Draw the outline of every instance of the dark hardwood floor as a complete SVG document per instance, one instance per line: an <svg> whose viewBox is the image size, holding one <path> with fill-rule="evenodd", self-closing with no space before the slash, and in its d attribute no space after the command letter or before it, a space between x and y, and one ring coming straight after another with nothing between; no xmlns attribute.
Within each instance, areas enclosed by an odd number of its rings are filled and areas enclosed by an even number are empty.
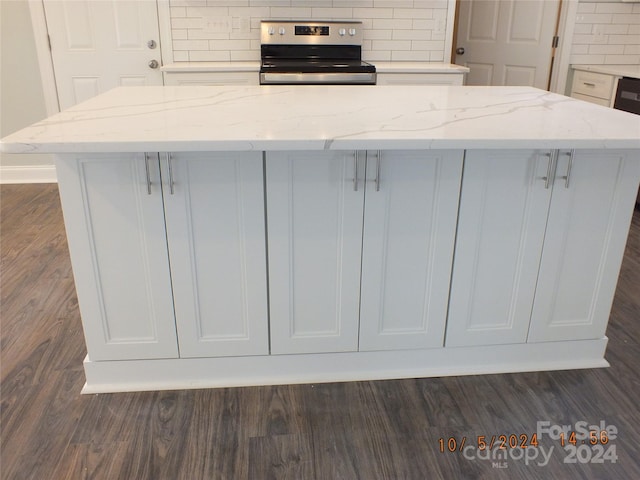
<svg viewBox="0 0 640 480"><path fill-rule="evenodd" d="M85 350L56 185L1 186L1 409L1 479L123 479L127 480L274 479L639 479L640 471L640 212L636 211L608 331L610 341L606 356L612 367L604 369L330 384L111 394L80 396L84 379L82 364ZM606 445L592 448L579 446L575 457L547 436L540 437L538 449L491 450L506 458L483 459L475 449L441 453L439 438L447 445L450 438L469 447L483 434L488 443L493 435L526 435L529 442L540 421L553 425L604 424L617 428L617 436Z"/></svg>

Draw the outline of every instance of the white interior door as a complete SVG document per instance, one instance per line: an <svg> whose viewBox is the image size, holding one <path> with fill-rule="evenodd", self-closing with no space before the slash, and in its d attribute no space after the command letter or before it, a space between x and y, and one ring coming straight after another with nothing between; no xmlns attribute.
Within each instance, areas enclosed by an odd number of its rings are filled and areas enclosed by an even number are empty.
<svg viewBox="0 0 640 480"><path fill-rule="evenodd" d="M556 29L560 0L460 0L456 46L455 63L471 68L466 79L466 85L507 85L530 86L547 89L551 66L552 44Z"/></svg>
<svg viewBox="0 0 640 480"><path fill-rule="evenodd" d="M156 0L43 0L44 4L60 107L64 109L120 85L162 85L162 75L159 69L161 59L157 7ZM149 65L154 59L157 63L156 69Z"/></svg>

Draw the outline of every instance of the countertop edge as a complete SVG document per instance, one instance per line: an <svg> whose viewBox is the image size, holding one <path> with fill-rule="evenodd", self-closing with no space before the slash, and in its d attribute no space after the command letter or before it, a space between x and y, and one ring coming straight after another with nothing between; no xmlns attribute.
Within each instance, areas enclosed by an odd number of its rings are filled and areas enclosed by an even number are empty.
<svg viewBox="0 0 640 480"><path fill-rule="evenodd" d="M260 67L260 61L248 61L246 62L176 62L165 65L161 67L161 71L165 73L210 73L233 72L258 72ZM455 64L424 62L378 62L372 61L371 63L376 66L377 73L420 73L463 74L469 72L469 68Z"/></svg>
<svg viewBox="0 0 640 480"><path fill-rule="evenodd" d="M249 151L321 151L325 150L338 151L363 150L472 150L495 149L594 149L616 150L640 149L640 140L587 140L494 139L401 139L393 140L387 139L321 140L266 140L244 141L240 140L201 142L188 141L130 142L60 144L46 143L36 145L0 142L0 151L4 153L29 154L128 153L161 152Z"/></svg>
<svg viewBox="0 0 640 480"><path fill-rule="evenodd" d="M572 64L571 67L575 70L587 71L596 73L600 73L617 76L636 78L640 79L640 65L601 65L579 64Z"/></svg>

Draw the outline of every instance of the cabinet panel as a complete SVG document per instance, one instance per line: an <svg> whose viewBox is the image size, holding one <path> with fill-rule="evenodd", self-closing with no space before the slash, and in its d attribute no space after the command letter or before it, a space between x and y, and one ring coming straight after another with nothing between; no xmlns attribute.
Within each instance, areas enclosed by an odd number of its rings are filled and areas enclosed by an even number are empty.
<svg viewBox="0 0 640 480"><path fill-rule="evenodd" d="M567 152L561 152L557 169L535 301L528 341L546 341L601 338L605 333L626 242L626 238L640 175L640 162L636 153L615 151L576 151L571 166L569 184L565 183L570 161Z"/></svg>
<svg viewBox="0 0 640 480"><path fill-rule="evenodd" d="M574 74L572 86L572 93L576 93L592 97L602 98L600 99L610 100L612 94L615 76L594 72L590 72L579 70L574 70Z"/></svg>
<svg viewBox="0 0 640 480"><path fill-rule="evenodd" d="M216 152L212 153L177 153L162 156L167 230L180 353L181 357L250 355L269 354L268 331L267 286L262 156L260 152Z"/></svg>
<svg viewBox="0 0 640 480"><path fill-rule="evenodd" d="M463 180L446 337L446 346L516 343L526 342L552 188L545 188L544 177L547 173L551 159L542 152L528 150L504 151L466 151Z"/></svg>
<svg viewBox="0 0 640 480"><path fill-rule="evenodd" d="M367 187L366 192L361 297L360 350L385 350L409 348L443 347L452 260L455 237L463 151L384 151L379 159L370 151L367 163ZM378 192L373 181L378 172L377 161L380 160Z"/></svg>
<svg viewBox="0 0 640 480"><path fill-rule="evenodd" d="M464 79L464 73L377 73L377 84L380 85L463 85Z"/></svg>
<svg viewBox="0 0 640 480"><path fill-rule="evenodd" d="M176 358L178 353L174 317L157 154L147 164L151 187L148 193L144 154L140 154L63 155L55 159L77 291L90 360Z"/></svg>
<svg viewBox="0 0 640 480"><path fill-rule="evenodd" d="M268 152L266 162L266 178L268 218L271 354L356 351L358 346L359 293L364 192L363 183L354 191L354 152Z"/></svg>

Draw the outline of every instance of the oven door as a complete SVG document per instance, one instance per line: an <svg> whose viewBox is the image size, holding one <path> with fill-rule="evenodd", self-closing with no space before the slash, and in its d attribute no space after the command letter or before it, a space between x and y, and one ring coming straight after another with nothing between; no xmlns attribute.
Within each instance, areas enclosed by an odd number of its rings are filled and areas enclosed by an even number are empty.
<svg viewBox="0 0 640 480"><path fill-rule="evenodd" d="M624 77L619 80L614 104L614 108L636 114L640 115L640 79Z"/></svg>
<svg viewBox="0 0 640 480"><path fill-rule="evenodd" d="M260 85L288 85L295 84L308 85L321 84L344 85L350 84L359 85L376 85L376 72L316 72L260 72Z"/></svg>

